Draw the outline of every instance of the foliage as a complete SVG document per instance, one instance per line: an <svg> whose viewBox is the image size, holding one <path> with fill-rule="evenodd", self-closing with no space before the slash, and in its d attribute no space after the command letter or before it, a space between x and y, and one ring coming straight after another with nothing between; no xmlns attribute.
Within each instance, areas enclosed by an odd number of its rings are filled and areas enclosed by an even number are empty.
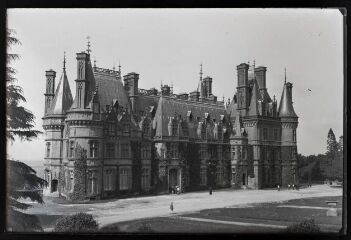
<svg viewBox="0 0 351 240"><path fill-rule="evenodd" d="M338 144L336 140L335 135L331 127L328 133L327 140L327 150L326 155L331 157L335 157L335 155L338 151Z"/></svg>
<svg viewBox="0 0 351 240"><path fill-rule="evenodd" d="M26 203L18 202L22 198L28 198L32 201L42 204L43 201L40 189L45 185L46 185L46 181L36 176L36 172L32 168L25 164L21 162L17 161L7 160L7 173L11 181L8 182L7 190L8 198L8 203L9 207L8 212L8 229L11 229L13 231L42 231L39 220L36 216L23 213L23 211L27 209L32 206Z"/></svg>
<svg viewBox="0 0 351 240"><path fill-rule="evenodd" d="M85 199L86 193L86 179L87 161L86 163L87 155L86 150L84 149L79 145L77 145L75 149L74 174L74 181L73 192L71 196L71 200L74 201L80 201Z"/></svg>
<svg viewBox="0 0 351 240"><path fill-rule="evenodd" d="M151 227L149 224L145 223L143 223L137 230L137 232L144 233L153 233L155 232Z"/></svg>
<svg viewBox="0 0 351 240"><path fill-rule="evenodd" d="M292 233L319 233L320 231L320 227L315 223L314 219L306 219L298 223L288 226L287 231L287 232Z"/></svg>
<svg viewBox="0 0 351 240"><path fill-rule="evenodd" d="M98 224L97 222L91 214L82 213L78 213L73 215L59 218L56 222L54 229L55 232L93 232L98 230Z"/></svg>
<svg viewBox="0 0 351 240"><path fill-rule="evenodd" d="M323 181L324 176L323 175L320 166L320 162L324 161L325 159L325 155L321 154L317 155L318 156L314 155L304 156L300 154L298 154L297 159L298 159L298 163L299 179L303 181L313 182L314 181Z"/></svg>
<svg viewBox="0 0 351 240"><path fill-rule="evenodd" d="M21 101L26 102L26 100L23 95L23 91L21 87L16 85L15 83L17 80L15 76L17 72L16 69L12 68L10 65L12 62L19 59L19 54L9 53L7 55L6 78L6 95L7 109L6 113L7 121L7 130L6 135L9 140L14 141L14 137L16 136L23 140L27 140L29 141L38 136L41 132L37 130L33 130L34 126L34 122L35 116L27 109L19 105ZM21 44L19 40L13 36L16 31L8 29L7 32L7 46L8 50L11 49L11 45Z"/></svg>

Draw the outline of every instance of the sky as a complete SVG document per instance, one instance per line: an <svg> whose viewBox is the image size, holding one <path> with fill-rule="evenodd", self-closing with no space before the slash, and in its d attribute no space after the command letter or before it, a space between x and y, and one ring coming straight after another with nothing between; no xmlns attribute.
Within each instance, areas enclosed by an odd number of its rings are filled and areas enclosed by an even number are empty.
<svg viewBox="0 0 351 240"><path fill-rule="evenodd" d="M23 105L34 113L36 129L43 131L42 120L44 109L45 71L53 68L57 73L56 85L62 73L64 50L67 58L66 63L67 73L73 95L75 94L76 62L76 53L87 50L87 36L90 37L92 56L98 67L109 68L117 67L120 61L123 75L130 72L140 73L139 88L148 89L152 87L160 88L160 83L173 85L175 93L193 91L198 86L200 66L202 62L204 75L213 77L213 92L220 100L234 97L237 84L236 66L241 63L255 60L257 66L267 66L267 86L269 94L280 100L284 81L284 67L287 73L287 81L293 83L293 99L295 111L299 117L299 123L297 131L298 152L305 155L325 153L328 130L332 127L337 139L343 134L343 17L337 9L8 9L8 27L16 31L16 36L23 44L12 47L9 51L21 55L20 59L11 65L17 69L18 85L22 86L27 100ZM28 142L22 142L18 139L8 145L8 154L15 159L25 161L43 160L45 147L43 134L38 139Z"/></svg>

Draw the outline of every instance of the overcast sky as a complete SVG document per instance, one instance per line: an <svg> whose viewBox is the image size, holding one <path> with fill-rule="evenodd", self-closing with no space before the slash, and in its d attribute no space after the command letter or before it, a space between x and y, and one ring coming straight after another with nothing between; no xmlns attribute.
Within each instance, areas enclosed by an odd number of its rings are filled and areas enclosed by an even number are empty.
<svg viewBox="0 0 351 240"><path fill-rule="evenodd" d="M267 66L267 85L269 94L280 100L284 79L284 68L287 67L287 80L293 83L293 98L295 111L299 117L299 125L297 131L298 151L303 154L317 154L326 152L326 141L329 128L333 129L337 139L342 135L343 123L343 18L340 12L334 9L173 9L126 9L122 10L106 9L101 10L95 9L10 9L8 13L8 27L15 30L22 45L13 47L11 51L21 55L21 59L12 65L18 70L17 77L27 99L25 106L33 112L36 117L36 128L42 130L42 120L44 109L45 71L52 68L56 71L58 80L62 73L63 52L66 51L67 59L66 68L73 96L75 92L76 62L76 53L86 50L87 36L91 37L91 56L96 59L98 67L111 68L121 62L122 73L135 72L140 74L139 88L160 87L161 80L166 84L173 83L175 92L192 91L197 87L199 76L199 66L202 62L204 74L213 76L213 92L219 99L232 97L237 86L236 66L241 63L256 60L256 66ZM17 139L8 149L10 156L19 160L43 160L45 147L44 135L31 142L21 142Z"/></svg>

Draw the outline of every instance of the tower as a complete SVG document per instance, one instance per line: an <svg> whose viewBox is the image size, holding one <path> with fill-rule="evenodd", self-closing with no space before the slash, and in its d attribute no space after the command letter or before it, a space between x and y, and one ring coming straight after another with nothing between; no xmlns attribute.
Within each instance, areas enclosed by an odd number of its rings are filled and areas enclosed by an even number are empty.
<svg viewBox="0 0 351 240"><path fill-rule="evenodd" d="M281 123L281 149L282 171L282 185L285 186L289 184L297 184L298 181L297 176L297 152L296 131L298 124L298 117L295 112L293 107L292 96L292 83L286 81L286 73L285 75L285 80L282 95L279 106L279 115Z"/></svg>
<svg viewBox="0 0 351 240"><path fill-rule="evenodd" d="M231 186L236 188L246 186L248 183L248 141L247 134L243 126L239 112L238 112L236 116L235 122L233 127L233 131L230 138L231 152L231 171L232 175Z"/></svg>
<svg viewBox="0 0 351 240"><path fill-rule="evenodd" d="M71 106L73 101L71 92L68 80L66 73L65 62L65 56L64 58L63 67L63 71L61 77L54 94L50 95L50 97L53 96L51 103L49 108L45 108L46 112L43 118L43 127L45 131L45 141L46 145L45 160L45 179L48 181L50 190L52 192L57 191L61 192L60 178L62 173L60 167L62 163L63 159L64 133L63 135L65 124L66 112ZM47 71L47 76L51 77L55 76L54 71L50 70L51 71ZM54 86L49 84L51 88ZM47 84L48 86L48 79Z"/></svg>
<svg viewBox="0 0 351 240"><path fill-rule="evenodd" d="M248 73L249 65L245 63L243 63L237 66L237 78L238 76L237 85L237 100L238 98L237 108L242 116L246 116L249 104L249 90L248 77Z"/></svg>

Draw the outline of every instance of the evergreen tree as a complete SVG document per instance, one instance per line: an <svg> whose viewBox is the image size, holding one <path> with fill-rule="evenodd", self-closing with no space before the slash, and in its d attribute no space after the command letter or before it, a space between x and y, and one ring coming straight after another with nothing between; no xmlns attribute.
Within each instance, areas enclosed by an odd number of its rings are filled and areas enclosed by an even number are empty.
<svg viewBox="0 0 351 240"><path fill-rule="evenodd" d="M327 142L327 150L326 154L331 157L334 157L338 150L338 144L336 140L335 135L332 129L330 129L328 133Z"/></svg>
<svg viewBox="0 0 351 240"><path fill-rule="evenodd" d="M8 230L15 231L42 231L39 220L35 215L25 214L27 213L22 212L32 206L28 204L17 200L22 199L28 198L32 201L42 204L43 202L41 190L46 183L46 181L36 176L36 172L32 168L25 164L19 161L7 160L7 174L9 181L7 187L7 207L8 205L7 226Z"/></svg>
<svg viewBox="0 0 351 240"><path fill-rule="evenodd" d="M31 205L23 203L17 200L27 198L39 203L43 203L42 196L40 190L46 182L42 179L36 176L36 172L24 163L17 161L7 160L7 172L8 176L7 195L7 229L13 231L42 231L39 220L36 216L27 214L22 211L28 209ZM6 113L7 121L7 129L6 134L7 140L14 141L16 136L23 140L31 140L37 137L41 132L37 130L33 130L34 126L34 116L31 112L20 105L21 101L25 102L26 100L23 94L23 89L14 83L18 80L15 78L16 70L10 66L13 61L19 59L19 55L11 53L7 53L6 80L6 99L7 109ZM20 44L19 40L13 36L16 31L7 29L7 50L11 50L11 45Z"/></svg>
<svg viewBox="0 0 351 240"><path fill-rule="evenodd" d="M41 132L33 129L35 116L27 109L20 105L20 101L27 102L23 95L23 91L21 87L15 84L17 80L15 76L17 71L9 65L12 63L12 62L19 59L19 55L12 53L7 53L6 80L6 93L7 109L6 113L7 121L7 139L13 141L15 136L19 137L22 140L31 140L37 137ZM7 32L7 49L10 50L12 45L21 44L19 40L13 36L16 31L8 29Z"/></svg>

